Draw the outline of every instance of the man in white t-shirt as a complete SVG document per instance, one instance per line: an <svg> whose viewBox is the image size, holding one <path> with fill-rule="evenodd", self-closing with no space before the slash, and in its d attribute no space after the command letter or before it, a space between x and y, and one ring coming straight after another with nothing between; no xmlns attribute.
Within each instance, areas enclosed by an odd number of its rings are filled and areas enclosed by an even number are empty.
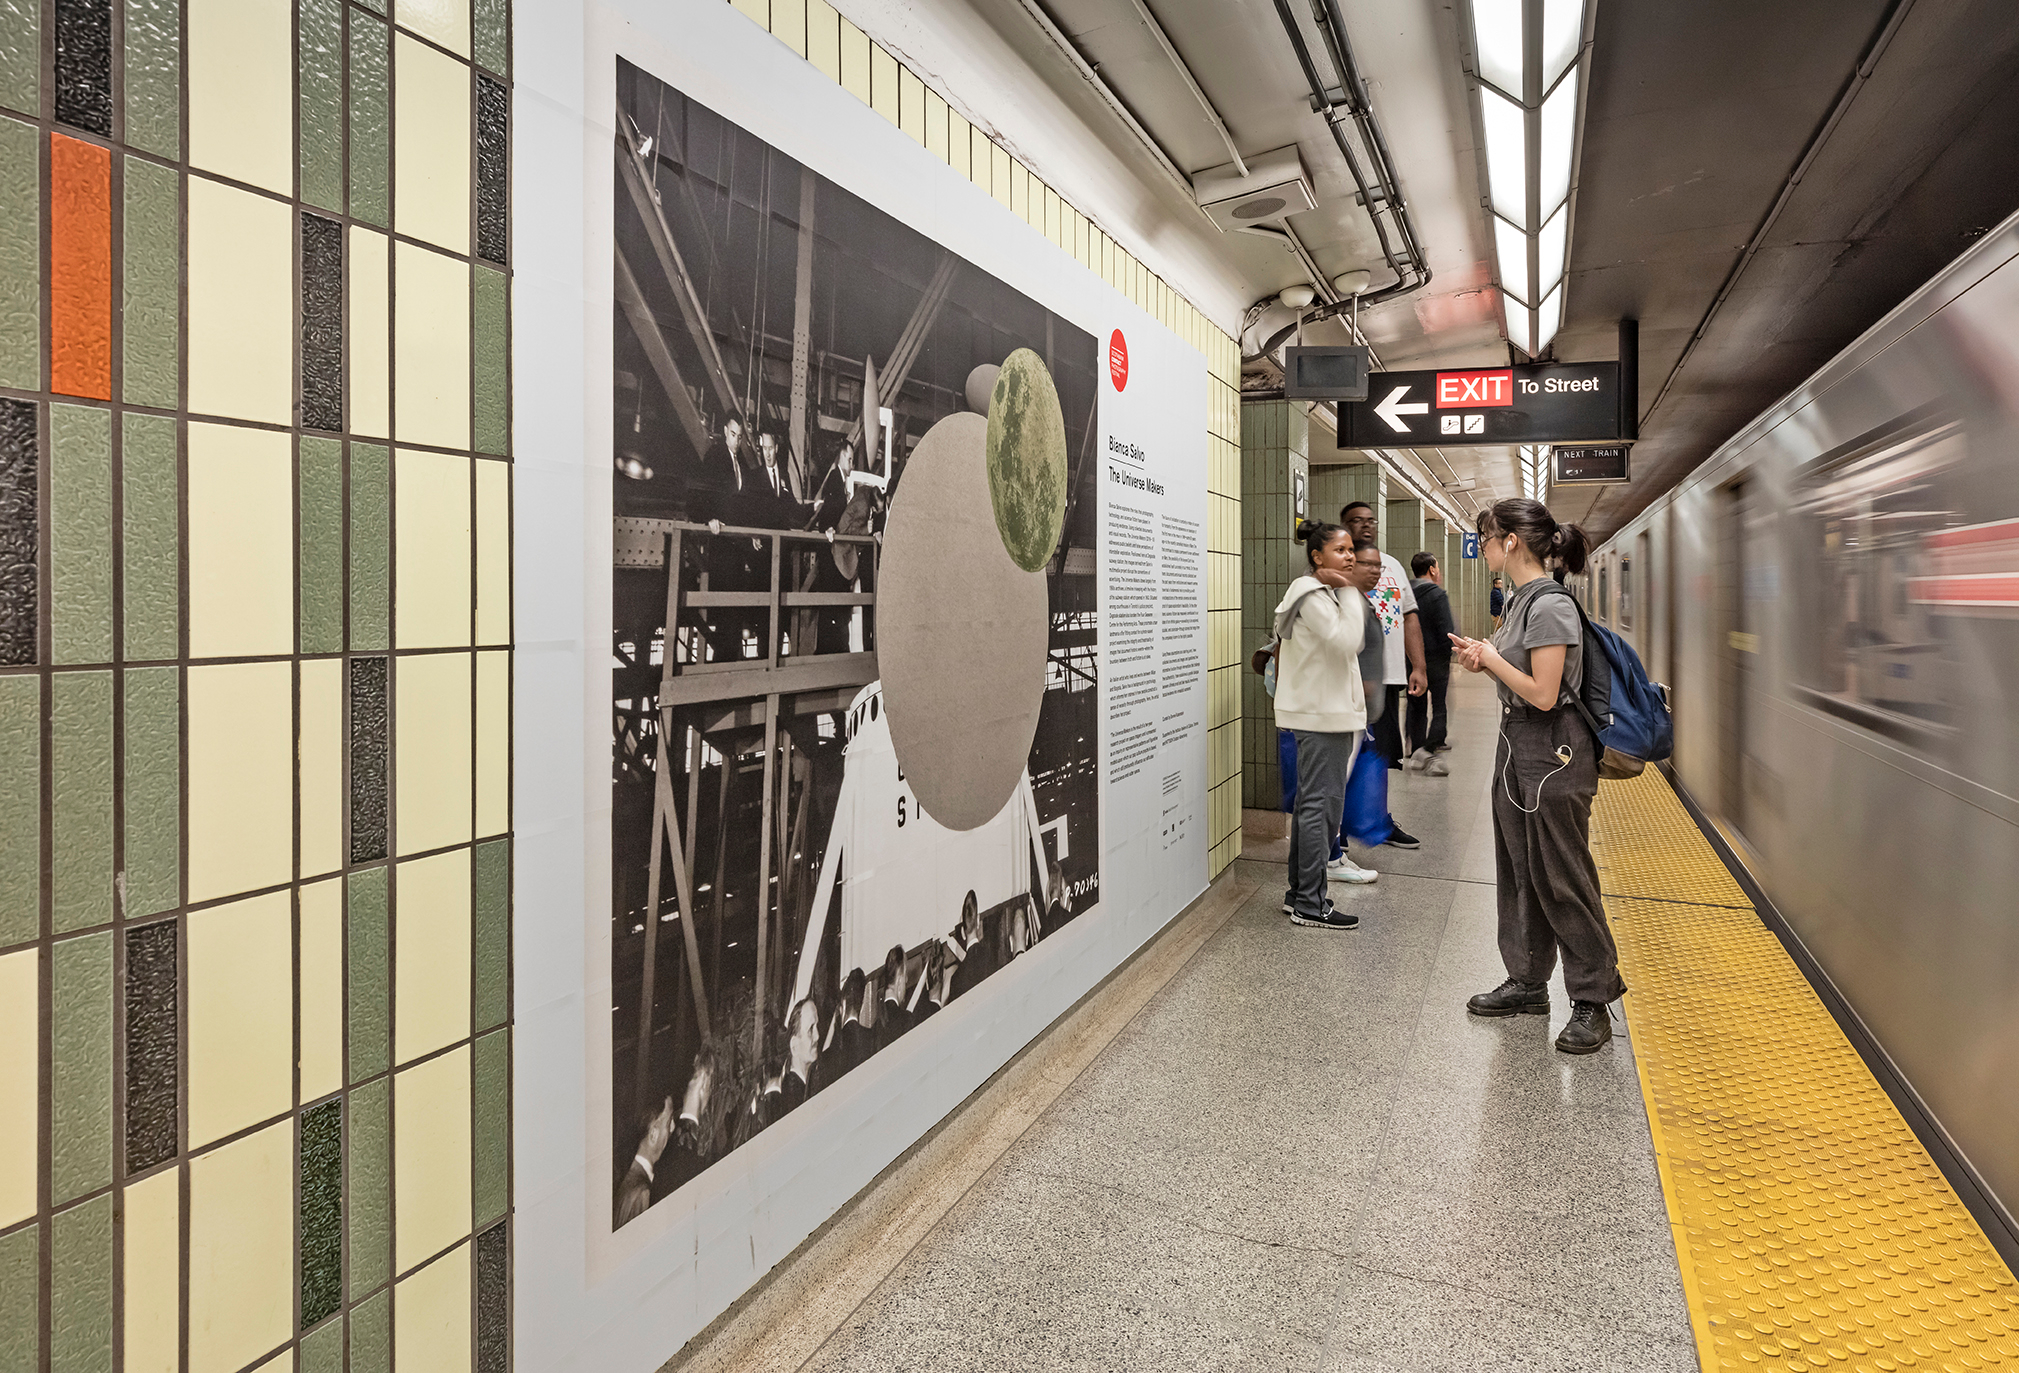
<svg viewBox="0 0 2019 1373"><path fill-rule="evenodd" d="M1395 558L1383 551L1381 579L1369 595L1386 634L1384 687L1387 699L1380 717L1368 727L1377 750L1389 759L1391 768L1402 768L1401 718L1403 713L1401 695L1422 695L1427 689L1428 681L1416 602L1409 578ZM1356 544L1378 538L1378 519L1373 506L1358 500L1343 507L1340 520ZM1397 826L1387 844L1407 849L1419 848L1419 840Z"/></svg>

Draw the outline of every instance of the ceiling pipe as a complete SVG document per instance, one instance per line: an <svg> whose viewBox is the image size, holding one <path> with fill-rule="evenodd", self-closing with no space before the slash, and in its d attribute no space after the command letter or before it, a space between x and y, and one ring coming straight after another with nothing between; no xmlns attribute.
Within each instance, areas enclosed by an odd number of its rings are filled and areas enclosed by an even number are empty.
<svg viewBox="0 0 2019 1373"><path fill-rule="evenodd" d="M1312 109L1322 114L1354 181L1387 263L1398 280L1378 290L1338 299L1309 313L1301 323L1314 323L1351 310L1355 301L1371 306L1418 290L1430 283L1432 273L1422 255L1411 215L1401 195L1393 160L1354 59L1336 0L1312 0L1314 19L1326 40L1327 52L1339 76L1337 100L1323 79L1288 0L1274 0L1275 8L1309 86ZM1349 118L1357 128L1374 170L1375 183L1372 187L1343 125ZM1256 361L1273 354L1297 329L1295 323L1280 330L1243 361ZM1383 211L1394 220L1401 243L1399 254L1383 217Z"/></svg>
<svg viewBox="0 0 2019 1373"><path fill-rule="evenodd" d="M1249 175L1249 169L1224 120L1200 86L1188 65L1178 52L1168 34L1148 7L1146 0L1131 0L1138 15L1162 49L1224 144L1240 174L1244 177Z"/></svg>

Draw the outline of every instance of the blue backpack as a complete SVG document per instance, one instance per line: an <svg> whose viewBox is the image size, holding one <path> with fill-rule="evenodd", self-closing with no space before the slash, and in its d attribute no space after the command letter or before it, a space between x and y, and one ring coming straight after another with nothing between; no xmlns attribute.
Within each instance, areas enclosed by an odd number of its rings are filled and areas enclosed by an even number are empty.
<svg viewBox="0 0 2019 1373"><path fill-rule="evenodd" d="M1673 748L1673 722L1663 690L1650 680L1634 648L1613 632L1591 623L1575 597L1558 583L1539 593L1571 596L1584 632L1583 677L1578 694L1564 693L1594 732L1603 748L1599 771L1602 778L1621 779L1639 775L1648 762L1670 758Z"/></svg>

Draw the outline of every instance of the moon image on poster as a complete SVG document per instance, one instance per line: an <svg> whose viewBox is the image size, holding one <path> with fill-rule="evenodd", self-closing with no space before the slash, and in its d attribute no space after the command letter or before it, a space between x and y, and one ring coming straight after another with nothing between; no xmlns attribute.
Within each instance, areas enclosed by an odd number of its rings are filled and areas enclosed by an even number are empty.
<svg viewBox="0 0 2019 1373"><path fill-rule="evenodd" d="M1055 385L1042 359L1030 349L1019 348L1007 356L995 381L987 418L987 476L996 525L1011 559L1027 572L1038 572L1051 559L1064 522L1068 470L1063 415Z"/></svg>

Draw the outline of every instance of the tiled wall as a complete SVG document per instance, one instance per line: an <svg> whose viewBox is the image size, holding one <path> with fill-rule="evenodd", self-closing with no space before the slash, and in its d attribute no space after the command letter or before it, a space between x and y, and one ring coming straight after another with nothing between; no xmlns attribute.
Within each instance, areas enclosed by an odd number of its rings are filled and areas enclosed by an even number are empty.
<svg viewBox="0 0 2019 1373"><path fill-rule="evenodd" d="M507 222L510 31L505 0L296 0L0 0L0 1368L169 1372L504 1369L508 1363L510 734L511 638Z"/></svg>
<svg viewBox="0 0 2019 1373"><path fill-rule="evenodd" d="M824 0L727 0L736 8L1001 203L1206 356L1208 373L1209 613L1211 624L1209 675L1209 876L1217 876L1240 851L1240 809L1234 784L1239 770L1238 614L1240 605L1239 464L1239 355L1237 343L1142 262L948 104L945 98Z"/></svg>
<svg viewBox="0 0 2019 1373"><path fill-rule="evenodd" d="M1240 663L1270 639L1274 610L1290 581L1300 573L1304 558L1294 538L1291 458L1309 458L1309 420L1301 405L1282 401L1245 402L1240 408L1241 440L1239 460L1242 483L1242 577ZM1242 804L1250 809L1279 809L1280 781L1273 707L1260 676L1243 668L1240 675ZM1313 468L1309 508L1313 518L1337 518L1321 505L1317 485L1320 471Z"/></svg>

